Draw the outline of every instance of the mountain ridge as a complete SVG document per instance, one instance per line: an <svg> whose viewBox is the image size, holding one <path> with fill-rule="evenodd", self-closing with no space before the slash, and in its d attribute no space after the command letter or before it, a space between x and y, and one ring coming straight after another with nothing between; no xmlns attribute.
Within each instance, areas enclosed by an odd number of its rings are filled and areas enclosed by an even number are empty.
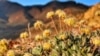
<svg viewBox="0 0 100 56"><path fill-rule="evenodd" d="M33 26L33 23L37 20L42 20L43 22L47 22L49 21L45 20L46 18L45 16L47 12L52 10L61 9L65 11L67 13L71 15L75 15L76 17L76 15L80 16L80 14L81 14L88 10L90 6L87 6L83 4L74 2L74 1L61 2L57 1L52 1L44 5L39 5L25 6L20 5L20 4L7 1L0 1L0 13L1 11L0 15L0 19L3 21L0 21L1 22L5 22L4 23L0 23L1 24L1 27L2 29L0 29L1 33L0 31L1 38L4 37L10 38L10 36L12 36L12 34L11 34L5 35L7 34L1 35L4 33L11 33L9 32L13 33L11 32L17 33L18 34L17 35L24 29L26 29L27 25L27 23L31 22ZM2 33L2 30L3 28L5 29ZM13 36L16 35L16 34L14 34L13 35ZM6 28L4 28L5 26ZM76 13L77 12L79 13ZM12 28L12 31L11 30ZM2 25L3 24L3 26Z"/></svg>

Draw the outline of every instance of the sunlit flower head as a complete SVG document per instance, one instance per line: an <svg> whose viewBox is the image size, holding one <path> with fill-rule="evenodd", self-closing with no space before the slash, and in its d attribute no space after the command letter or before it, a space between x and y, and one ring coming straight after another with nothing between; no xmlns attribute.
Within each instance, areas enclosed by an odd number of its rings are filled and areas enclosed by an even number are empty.
<svg viewBox="0 0 100 56"><path fill-rule="evenodd" d="M66 35L65 33L61 34L60 34L58 38L58 39L63 40L65 40L67 36Z"/></svg>
<svg viewBox="0 0 100 56"><path fill-rule="evenodd" d="M8 50L7 55L8 56L15 56L15 54L14 50Z"/></svg>
<svg viewBox="0 0 100 56"><path fill-rule="evenodd" d="M50 50L52 46L51 43L45 42L47 43L43 43L43 49L46 50Z"/></svg>
<svg viewBox="0 0 100 56"><path fill-rule="evenodd" d="M29 36L28 32L23 32L20 34L20 38L27 38Z"/></svg>
<svg viewBox="0 0 100 56"><path fill-rule="evenodd" d="M5 45L0 45L0 53L2 54L6 52L7 50L7 46Z"/></svg>
<svg viewBox="0 0 100 56"><path fill-rule="evenodd" d="M64 19L64 23L69 26L74 26L76 21L75 22L75 18L66 18L68 19Z"/></svg>
<svg viewBox="0 0 100 56"><path fill-rule="evenodd" d="M35 38L36 41L43 40L43 36L41 35L36 35Z"/></svg>
<svg viewBox="0 0 100 56"><path fill-rule="evenodd" d="M34 56L30 53L26 53L22 56Z"/></svg>
<svg viewBox="0 0 100 56"><path fill-rule="evenodd" d="M44 26L44 23L41 21L39 20L34 23L34 27L35 29L39 29Z"/></svg>
<svg viewBox="0 0 100 56"><path fill-rule="evenodd" d="M51 11L47 13L46 18L48 19L53 18L54 14L55 15L54 11Z"/></svg>
<svg viewBox="0 0 100 56"><path fill-rule="evenodd" d="M61 19L65 19L66 18L66 14L63 10L59 9L57 11L56 9L55 15L56 15Z"/></svg>
<svg viewBox="0 0 100 56"><path fill-rule="evenodd" d="M43 31L43 37L50 37L51 35L51 30L47 29Z"/></svg>
<svg viewBox="0 0 100 56"><path fill-rule="evenodd" d="M97 46L100 46L100 38L98 37L94 37L92 38L91 39L92 43Z"/></svg>
<svg viewBox="0 0 100 56"><path fill-rule="evenodd" d="M81 28L81 32L87 34L89 34L91 30L90 28Z"/></svg>
<svg viewBox="0 0 100 56"><path fill-rule="evenodd" d="M1 44L5 45L9 43L8 42L6 39L1 39L0 41L0 45Z"/></svg>
<svg viewBox="0 0 100 56"><path fill-rule="evenodd" d="M95 12L95 16L100 16L100 10L99 10Z"/></svg>

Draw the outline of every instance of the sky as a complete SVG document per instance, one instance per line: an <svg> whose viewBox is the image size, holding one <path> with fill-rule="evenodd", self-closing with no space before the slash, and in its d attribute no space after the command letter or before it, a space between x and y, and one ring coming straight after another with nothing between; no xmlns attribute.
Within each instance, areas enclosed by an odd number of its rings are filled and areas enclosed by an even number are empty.
<svg viewBox="0 0 100 56"><path fill-rule="evenodd" d="M40 4L44 5L52 0L10 0L8 1L15 2L16 2L24 6L37 5L42 5ZM92 5L97 3L100 2L100 0L74 0L78 3L82 3L88 5ZM67 0L58 0L63 2Z"/></svg>

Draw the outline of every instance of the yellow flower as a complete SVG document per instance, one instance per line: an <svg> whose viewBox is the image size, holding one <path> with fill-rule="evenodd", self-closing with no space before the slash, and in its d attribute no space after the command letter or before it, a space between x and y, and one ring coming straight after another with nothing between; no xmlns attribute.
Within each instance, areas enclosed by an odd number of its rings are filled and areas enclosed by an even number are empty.
<svg viewBox="0 0 100 56"><path fill-rule="evenodd" d="M65 40L67 36L65 35L67 34L62 33L64 34L59 35L58 39L63 40Z"/></svg>
<svg viewBox="0 0 100 56"><path fill-rule="evenodd" d="M51 11L47 13L46 17L47 19L52 18L53 18L54 14L55 14L54 11Z"/></svg>
<svg viewBox="0 0 100 56"><path fill-rule="evenodd" d="M5 45L0 45L0 53L2 54L6 52L7 50L7 46Z"/></svg>
<svg viewBox="0 0 100 56"><path fill-rule="evenodd" d="M7 55L8 56L15 56L15 52L12 50L8 50Z"/></svg>
<svg viewBox="0 0 100 56"><path fill-rule="evenodd" d="M93 56L93 54L92 53L88 53L87 56Z"/></svg>
<svg viewBox="0 0 100 56"><path fill-rule="evenodd" d="M66 18L66 14L63 10L59 9L57 11L56 9L55 15L56 15L61 19L65 19Z"/></svg>
<svg viewBox="0 0 100 56"><path fill-rule="evenodd" d="M75 19L73 18L67 18L69 19L64 19L64 23L69 26L71 26L75 25Z"/></svg>
<svg viewBox="0 0 100 56"><path fill-rule="evenodd" d="M6 39L1 39L0 41L0 45L1 44L5 45L9 43L8 42Z"/></svg>
<svg viewBox="0 0 100 56"><path fill-rule="evenodd" d="M20 34L20 38L27 38L29 34L27 33L29 32L23 32Z"/></svg>
<svg viewBox="0 0 100 56"><path fill-rule="evenodd" d="M100 46L100 38L99 37L95 37L94 39L94 36L91 40L94 45L99 46Z"/></svg>
<svg viewBox="0 0 100 56"><path fill-rule="evenodd" d="M36 41L41 40L43 40L43 36L39 35L36 35L35 38Z"/></svg>
<svg viewBox="0 0 100 56"><path fill-rule="evenodd" d="M99 10L95 12L95 16L100 16L100 10Z"/></svg>
<svg viewBox="0 0 100 56"><path fill-rule="evenodd" d="M47 29L43 31L43 37L50 37L51 35L51 30Z"/></svg>
<svg viewBox="0 0 100 56"><path fill-rule="evenodd" d="M81 28L81 32L87 34L91 33L90 32L90 28Z"/></svg>
<svg viewBox="0 0 100 56"><path fill-rule="evenodd" d="M34 56L30 53L26 53L22 56Z"/></svg>
<svg viewBox="0 0 100 56"><path fill-rule="evenodd" d="M50 50L51 48L51 43L50 43L46 42L48 43L43 43L43 49L46 50Z"/></svg>
<svg viewBox="0 0 100 56"><path fill-rule="evenodd" d="M34 27L35 29L39 29L44 26L43 22L39 20L34 23Z"/></svg>

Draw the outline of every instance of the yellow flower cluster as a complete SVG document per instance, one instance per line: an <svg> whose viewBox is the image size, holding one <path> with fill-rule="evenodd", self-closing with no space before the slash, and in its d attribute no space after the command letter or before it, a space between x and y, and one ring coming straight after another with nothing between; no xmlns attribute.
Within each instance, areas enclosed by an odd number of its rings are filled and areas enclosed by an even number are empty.
<svg viewBox="0 0 100 56"><path fill-rule="evenodd" d="M8 50L7 55L8 56L15 56L15 54L14 50Z"/></svg>
<svg viewBox="0 0 100 56"><path fill-rule="evenodd" d="M97 12L96 10L95 16L100 16L100 10L98 10Z"/></svg>
<svg viewBox="0 0 100 56"><path fill-rule="evenodd" d="M6 53L4 52L7 51L7 40L6 39L2 39L1 41L0 39L0 54Z"/></svg>
<svg viewBox="0 0 100 56"><path fill-rule="evenodd" d="M50 37L51 35L51 30L47 29L43 31L43 37Z"/></svg>
<svg viewBox="0 0 100 56"><path fill-rule="evenodd" d="M28 32L23 32L20 34L20 38L23 38L21 39L26 38L29 36Z"/></svg>
<svg viewBox="0 0 100 56"><path fill-rule="evenodd" d="M47 13L46 17L47 19L52 18L53 18L54 14L55 14L54 11L51 11Z"/></svg>
<svg viewBox="0 0 100 56"><path fill-rule="evenodd" d="M34 28L37 29L39 29L44 26L44 23L41 21L37 20L34 24Z"/></svg>
<svg viewBox="0 0 100 56"><path fill-rule="evenodd" d="M85 34L89 34L90 32L90 28L82 28L80 29L83 35L84 32Z"/></svg>
<svg viewBox="0 0 100 56"><path fill-rule="evenodd" d="M64 32L63 34L59 35L58 39L63 40L67 39L66 38L66 34Z"/></svg>
<svg viewBox="0 0 100 56"><path fill-rule="evenodd" d="M59 17L61 19L65 19L66 18L66 14L63 10L59 9L57 10L55 11L57 12L52 11L48 12L46 16L47 20L49 18L53 18L54 15L55 17L55 15Z"/></svg>
<svg viewBox="0 0 100 56"><path fill-rule="evenodd" d="M35 38L36 42L37 41L43 40L43 36L41 35L36 35Z"/></svg>
<svg viewBox="0 0 100 56"><path fill-rule="evenodd" d="M46 50L50 50L52 46L51 43L45 42L47 43L43 43L43 49Z"/></svg>
<svg viewBox="0 0 100 56"><path fill-rule="evenodd" d="M59 9L57 10L56 10L55 14L61 19L65 19L66 18L66 14L63 10Z"/></svg>
<svg viewBox="0 0 100 56"><path fill-rule="evenodd" d="M94 45L99 46L100 46L100 38L98 37L93 37L91 40Z"/></svg>
<svg viewBox="0 0 100 56"><path fill-rule="evenodd" d="M26 53L22 56L34 56L30 53Z"/></svg>
<svg viewBox="0 0 100 56"><path fill-rule="evenodd" d="M6 39L1 39L0 41L0 45L1 44L5 45L9 43L8 42Z"/></svg>
<svg viewBox="0 0 100 56"><path fill-rule="evenodd" d="M69 26L73 26L74 25L76 21L75 22L75 18L71 17L73 18L70 18L64 19L64 23Z"/></svg>

